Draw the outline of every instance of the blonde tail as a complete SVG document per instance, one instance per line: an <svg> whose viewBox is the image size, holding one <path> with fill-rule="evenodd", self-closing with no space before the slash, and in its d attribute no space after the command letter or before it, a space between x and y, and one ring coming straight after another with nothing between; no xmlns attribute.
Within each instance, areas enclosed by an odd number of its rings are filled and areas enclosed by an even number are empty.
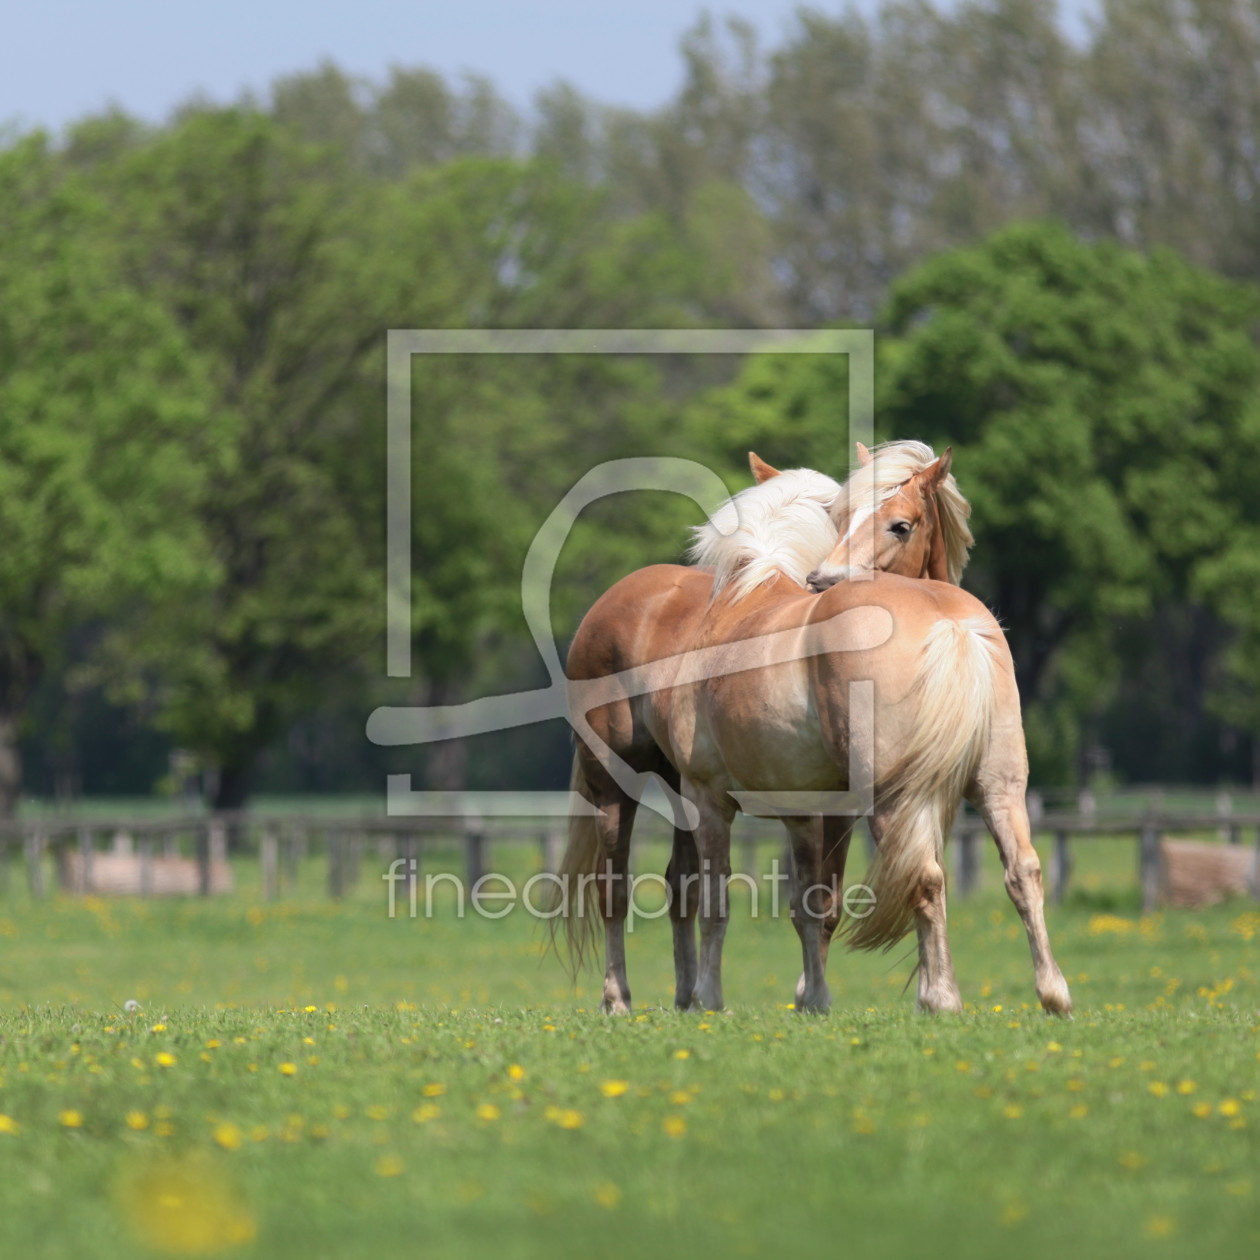
<svg viewBox="0 0 1260 1260"><path fill-rule="evenodd" d="M589 950L593 955L598 943L598 935L602 922L599 913L599 896L594 876L599 869L601 848L594 815L571 815L569 823L569 839L558 870L559 882L551 908L555 912L549 920L552 947L556 949L557 924L562 925L570 965L575 977L584 964ZM571 776L570 791L590 801L592 794L581 764L580 756L575 751Z"/></svg>
<svg viewBox="0 0 1260 1260"><path fill-rule="evenodd" d="M933 864L941 866L945 842L962 795L989 740L996 697L996 649L1002 632L989 618L974 616L957 620L944 618L930 629L922 646L912 693L916 714L908 746L894 769L880 776L875 790L877 812L883 824L883 837L865 881L874 893L874 908L867 917L849 920L844 929L851 949L891 948L911 929L925 874Z"/></svg>

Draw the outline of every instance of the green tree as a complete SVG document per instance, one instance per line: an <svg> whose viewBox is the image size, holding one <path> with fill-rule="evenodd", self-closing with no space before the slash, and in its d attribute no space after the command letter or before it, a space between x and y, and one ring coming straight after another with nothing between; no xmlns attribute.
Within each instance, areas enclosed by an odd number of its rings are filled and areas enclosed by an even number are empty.
<svg viewBox="0 0 1260 1260"><path fill-rule="evenodd" d="M169 311L206 365L206 403L226 444L204 463L205 491L188 505L211 543L217 563L216 580L201 598L165 608L117 640L117 651L158 681L159 721L219 773L216 807L237 808L246 797L257 758L297 713L313 705L331 678L360 656L377 627L379 511L363 452L374 380L367 369L384 345L384 301L399 288L370 233L371 205L327 151L302 144L257 112L202 110L98 175L110 198L131 276L143 294Z"/></svg>
<svg viewBox="0 0 1260 1260"><path fill-rule="evenodd" d="M931 260L894 285L886 325L901 341L890 348L882 378L879 424L887 435L918 436L939 445L954 443L957 474L975 509L976 548L967 581L1004 617L1025 704L1042 705L1046 735L1041 755L1070 756L1062 718L1046 718L1061 701L1078 717L1102 711L1121 666L1110 631L1118 619L1163 617L1169 607L1203 600L1212 573L1256 508L1238 473L1260 456L1256 409L1260 364L1253 337L1260 306L1256 293L1199 270L1167 250L1145 256L1108 244L1088 245L1057 225L1025 225L1005 229L980 245Z"/></svg>
<svg viewBox="0 0 1260 1260"><path fill-rule="evenodd" d="M0 510L0 740L0 814L11 815L21 790L21 766L17 740L33 689L47 671L64 665L64 646L73 629L125 615L140 602L149 607L196 596L213 571L196 522L185 506L200 495L206 457L213 457L218 436L202 402L205 383L198 358L165 310L127 285L104 228L104 214L77 182L63 179L63 163L37 135L0 154Z"/></svg>

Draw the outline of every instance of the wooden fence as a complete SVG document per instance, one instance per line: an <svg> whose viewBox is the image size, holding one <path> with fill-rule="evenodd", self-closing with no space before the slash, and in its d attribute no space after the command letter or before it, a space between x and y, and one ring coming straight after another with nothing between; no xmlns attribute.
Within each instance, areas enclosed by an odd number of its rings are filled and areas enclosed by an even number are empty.
<svg viewBox="0 0 1260 1260"><path fill-rule="evenodd" d="M323 857L327 894L339 899L355 885L365 852L385 861L403 858L408 873L420 871L427 849L455 847L462 857L463 875L470 888L489 871L488 852L491 844L535 844L543 870L556 871L565 840L563 819L532 824L518 820L272 816L245 813L138 820L49 819L0 822L0 885L7 886L14 858L20 855L32 897L47 897L46 858L51 857L60 887L66 892L131 892L144 897L176 892L203 896L230 889L229 838L234 838L233 852L257 859L263 896L271 901L297 886L299 870L309 858ZM1215 811L1178 811L1150 808L1136 815L1101 814L1079 799L1073 809L1045 810L1036 794L1030 797L1030 814L1051 897L1061 903L1071 886L1074 839L1128 840L1135 844L1135 871L1144 909L1154 909L1161 897L1161 841L1164 837L1209 834L1234 847L1248 840L1254 847L1249 879L1252 895L1260 895L1260 807L1238 812L1218 801ZM966 897L980 885L980 847L990 842L982 820L965 812L954 827L953 894ZM783 845L779 828L742 818L733 838L741 867L751 875L759 874L758 853L765 845ZM664 823L643 830L666 842L670 834Z"/></svg>

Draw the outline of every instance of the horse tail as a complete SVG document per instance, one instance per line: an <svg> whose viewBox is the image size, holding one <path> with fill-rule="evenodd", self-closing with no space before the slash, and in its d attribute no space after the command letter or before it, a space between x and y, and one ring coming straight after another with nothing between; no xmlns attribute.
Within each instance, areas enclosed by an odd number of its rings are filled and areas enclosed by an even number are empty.
<svg viewBox="0 0 1260 1260"><path fill-rule="evenodd" d="M989 741L995 711L1001 631L989 616L974 615L959 619L945 618L935 623L924 638L910 696L915 711L909 741L895 767L878 777L875 787L876 811L882 822L882 837L866 881L874 895L874 907L867 917L850 919L846 930L849 946L856 949L892 948L911 928L924 881L935 865L943 880L942 852L961 798Z"/></svg>
<svg viewBox="0 0 1260 1260"><path fill-rule="evenodd" d="M585 963L588 953L595 954L601 922L599 911L599 896L595 877L600 865L601 847L594 815L572 813L570 817L568 840L557 874L558 878L549 920L552 947L556 949L557 925L561 925L571 969L575 977ZM575 750L570 781L570 794L590 801L593 796L579 753Z"/></svg>

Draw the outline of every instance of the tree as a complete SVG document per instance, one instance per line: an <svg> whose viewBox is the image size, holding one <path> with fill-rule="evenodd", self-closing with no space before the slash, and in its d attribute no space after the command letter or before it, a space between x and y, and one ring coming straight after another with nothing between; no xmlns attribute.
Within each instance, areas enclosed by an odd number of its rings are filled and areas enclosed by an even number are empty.
<svg viewBox="0 0 1260 1260"><path fill-rule="evenodd" d="M202 403L205 380L198 358L164 309L128 286L103 229L104 216L78 182L64 180L62 162L37 135L0 154L0 402L0 662L0 816L12 815L21 790L21 765L16 742L33 689L48 669L61 663L65 640L76 627L125 614L131 605L192 597L211 577L211 558L185 505L202 491L203 456L214 450L218 434Z"/></svg>
<svg viewBox="0 0 1260 1260"><path fill-rule="evenodd" d="M1106 706L1119 669L1111 631L1119 621L1163 616L1168 606L1201 601L1237 532L1256 514L1238 472L1260 457L1255 410L1260 371L1254 336L1260 305L1257 294L1195 268L1167 250L1144 256L1110 244L1085 245L1059 225L1021 225L1001 231L980 245L932 259L894 285L886 325L900 339L885 359L878 416L884 433L953 444L959 481L973 502L977 543L967 581L1005 620L1025 703L1049 713L1062 701L1078 714L1097 715ZM1069 758L1060 720L1046 721L1039 756Z"/></svg>
<svg viewBox="0 0 1260 1260"><path fill-rule="evenodd" d="M241 806L258 756L298 711L314 704L329 677L359 657L376 629L378 591L377 501L362 453L369 360L384 347L384 303L400 284L370 252L381 245L363 232L369 209L326 151L305 145L256 112L229 110L196 113L98 176L111 201L133 283L176 320L206 366L206 399L215 430L227 439L202 463L203 491L185 506L209 539L217 563L215 583L202 595L129 627L116 651L158 682L159 721L218 772L217 808Z"/></svg>

